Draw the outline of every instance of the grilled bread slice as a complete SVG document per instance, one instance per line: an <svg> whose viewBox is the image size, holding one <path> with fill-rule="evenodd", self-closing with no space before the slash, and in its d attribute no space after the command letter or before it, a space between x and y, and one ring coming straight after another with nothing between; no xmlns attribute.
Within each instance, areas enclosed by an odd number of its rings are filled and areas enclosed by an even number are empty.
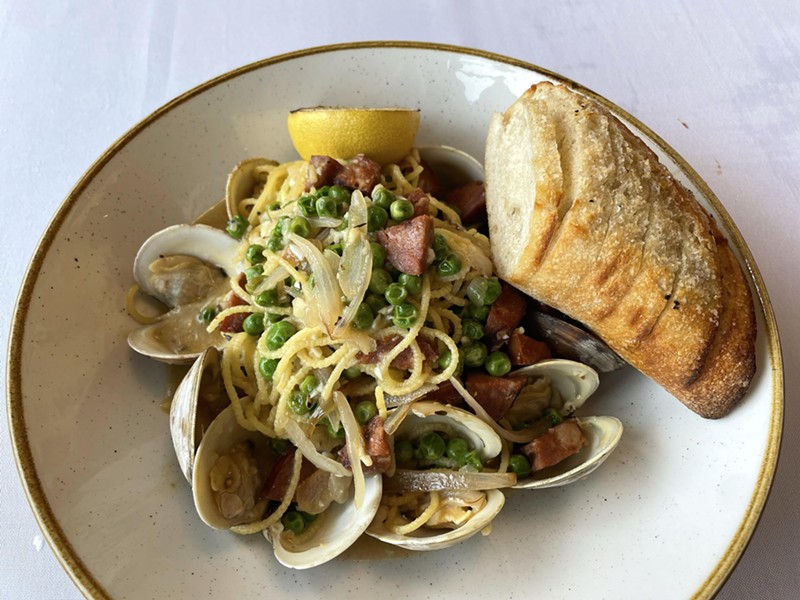
<svg viewBox="0 0 800 600"><path fill-rule="evenodd" d="M716 419L728 413L745 393L755 372L754 349L756 330L753 302L743 271L712 217L658 160L655 154L604 107L564 86L544 82L531 87L504 113L493 116L486 144L486 192L490 234L497 274L523 291L583 323L625 359L702 416Z"/></svg>

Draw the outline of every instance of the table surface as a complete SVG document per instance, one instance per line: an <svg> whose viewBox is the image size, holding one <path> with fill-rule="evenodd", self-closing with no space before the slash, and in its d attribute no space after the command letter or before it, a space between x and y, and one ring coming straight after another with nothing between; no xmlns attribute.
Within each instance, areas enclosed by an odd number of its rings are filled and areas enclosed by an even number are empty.
<svg viewBox="0 0 800 600"><path fill-rule="evenodd" d="M722 201L748 243L766 283L777 318L783 349L787 398L781 456L769 500L746 552L717 597L721 600L744 598L778 599L795 597L800 586L800 480L791 472L800 444L800 410L792 401L800 382L800 320L794 318L799 279L796 267L800 249L800 6L795 0L633 3L592 0L484 2L461 0L396 3L368 0L340 4L307 0L299 11L297 3L282 1L240 3L236 11L211 1L113 3L0 0L0 249L0 340L6 345L16 298L27 264L49 220L76 181L108 146L142 118L185 90L240 65L277 54L323 44L378 39L425 41L462 45L507 55L551 69L604 95L643 121L685 157ZM0 437L0 598L72 599L81 597L45 542L27 502L14 463L3 402Z"/></svg>

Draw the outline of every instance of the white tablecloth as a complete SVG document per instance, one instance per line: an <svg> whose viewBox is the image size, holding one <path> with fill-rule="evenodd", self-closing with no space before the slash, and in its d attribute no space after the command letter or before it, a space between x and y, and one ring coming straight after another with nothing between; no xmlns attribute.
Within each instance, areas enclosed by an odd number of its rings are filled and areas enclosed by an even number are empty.
<svg viewBox="0 0 800 600"><path fill-rule="evenodd" d="M792 471L799 450L800 410L793 400L800 385L800 321L797 316L800 211L800 5L794 0L739 2L668 0L650 3L571 0L560 2L450 0L417 2L262 1L233 4L205 0L117 2L0 0L0 282L0 339L6 344L15 300L28 261L53 212L89 165L126 130L166 101L205 80L246 63L280 53L328 43L382 39L430 41L468 46L512 56L544 67L578 81L615 102L646 123L688 160L718 195L745 237L765 279L778 320L786 368L787 401L781 459L767 507L743 558L717 598L728 600L743 598L782 599L800 595L800 481ZM0 439L0 598L74 599L81 596L46 545L28 505L15 468L6 419L2 417Z"/></svg>

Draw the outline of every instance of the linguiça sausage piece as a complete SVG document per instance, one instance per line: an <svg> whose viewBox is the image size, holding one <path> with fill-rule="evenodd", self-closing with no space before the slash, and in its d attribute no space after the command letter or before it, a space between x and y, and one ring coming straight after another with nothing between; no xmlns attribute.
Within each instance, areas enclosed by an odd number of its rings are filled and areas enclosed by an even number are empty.
<svg viewBox="0 0 800 600"><path fill-rule="evenodd" d="M375 186L380 182L380 174L381 168L380 164L362 154L359 154L345 164L338 173L334 176L334 184L339 185L352 190L358 189L365 194L370 194Z"/></svg>
<svg viewBox="0 0 800 600"><path fill-rule="evenodd" d="M526 335L517 333L513 333L508 340L507 349L512 365L517 366L527 366L552 357L552 353L546 343L534 339Z"/></svg>
<svg viewBox="0 0 800 600"><path fill-rule="evenodd" d="M363 432L367 454L372 458L373 462L372 466L364 466L363 470L365 474L380 473L385 473L391 465L391 451L388 438L384 428L384 421L380 416L376 415L363 426ZM345 468L350 469L351 465L350 459L346 445L339 450L338 455L340 461Z"/></svg>
<svg viewBox="0 0 800 600"><path fill-rule="evenodd" d="M283 452L278 458L269 473L261 493L261 498L264 498L275 501L282 501L284 498L293 474L294 452ZM315 472L318 469L310 462L303 457L301 465L301 472L299 482L303 481Z"/></svg>
<svg viewBox="0 0 800 600"><path fill-rule="evenodd" d="M432 246L434 234L433 221L429 215L420 215L397 225L377 231L377 239L386 251L387 259L395 268L404 273L412 275L421 275L425 272L428 261L428 251Z"/></svg>
<svg viewBox="0 0 800 600"><path fill-rule="evenodd" d="M460 216L462 223L467 224L479 222L485 222L487 219L485 189L483 182L478 181L474 181L454 189L447 193L445 200L448 204L459 211Z"/></svg>
<svg viewBox="0 0 800 600"><path fill-rule="evenodd" d="M359 362L363 364L375 364L381 361L382 357L390 351L403 339L397 335L389 335L376 341L376 349L368 354L358 353L356 357ZM430 362L439 357L435 347L428 339L422 336L417 336L416 341L423 355L423 362ZM396 357L392 360L391 367L404 370L410 370L413 366L413 354L410 348L406 348Z"/></svg>
<svg viewBox="0 0 800 600"><path fill-rule="evenodd" d="M509 338L512 332L520 323L527 309L527 302L519 291L502 281L502 293L491 306L487 319L485 332L498 347Z"/></svg>
<svg viewBox="0 0 800 600"><path fill-rule="evenodd" d="M419 187L417 187L406 195L407 200L414 206L414 212L413 216L427 215L430 202L429 198L426 192Z"/></svg>
<svg viewBox="0 0 800 600"><path fill-rule="evenodd" d="M578 424L573 421L565 421L549 430L521 448L521 452L530 460L533 472L538 471L554 465L576 453L588 443Z"/></svg>
<svg viewBox="0 0 800 600"><path fill-rule="evenodd" d="M466 384L467 389L477 402L484 408L491 418L497 421L502 418L512 405L517 396L526 384L527 377L513 376L498 377L479 372L472 372L467 375Z"/></svg>
<svg viewBox="0 0 800 600"><path fill-rule="evenodd" d="M338 161L331 157L323 155L312 155L309 161L308 173L306 187L307 192L313 187L318 189L332 184L337 174L341 171L343 167Z"/></svg>
<svg viewBox="0 0 800 600"><path fill-rule="evenodd" d="M223 319L219 327L219 331L225 333L243 332L243 321L252 313L236 313L228 316ZM247 305L249 303L232 292L230 292L225 303L225 308L229 308L235 306Z"/></svg>

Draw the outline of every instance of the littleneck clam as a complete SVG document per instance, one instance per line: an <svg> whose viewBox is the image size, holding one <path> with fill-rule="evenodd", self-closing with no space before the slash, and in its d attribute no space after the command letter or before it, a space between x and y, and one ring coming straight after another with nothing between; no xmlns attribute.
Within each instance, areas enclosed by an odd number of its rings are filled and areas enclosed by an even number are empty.
<svg viewBox="0 0 800 600"><path fill-rule="evenodd" d="M170 430L174 448L180 467L187 480L191 483L196 451L203 434L213 420L229 401L222 385L219 367L219 351L212 346L206 350L197 358L176 389L170 407Z"/></svg>
<svg viewBox="0 0 800 600"><path fill-rule="evenodd" d="M198 357L209 346L221 347L226 341L219 332L206 333L206 324L197 317L204 308L216 305L230 289L229 279L235 274L238 242L222 231L205 225L175 225L155 233L141 247L134 261L134 278L142 291L166 304L171 309L151 324L133 331L128 338L129 346L137 352L163 362L174 363L188 363Z"/></svg>
<svg viewBox="0 0 800 600"><path fill-rule="evenodd" d="M237 164L231 172L227 180L225 202L229 220L237 215L247 216L246 211L241 211L240 202L258 196L265 182L265 178L259 177L257 169L260 167L279 164L266 158L256 157L244 160Z"/></svg>
<svg viewBox="0 0 800 600"><path fill-rule="evenodd" d="M395 433L395 453L401 443L419 442L416 453L426 453L422 446L432 433L446 440L448 450L439 458L430 458L434 467L441 462L444 467L418 471L399 469L393 477L388 478L381 508L367 531L369 535L387 543L413 550L425 551L448 547L467 539L485 528L502 508L506 498L498 488L512 485L516 478L506 473L474 473L459 464L459 460L449 451L455 440L465 440L464 453L476 453L481 464L498 456L502 449L502 441L494 430L475 415L448 405L424 401L415 403ZM459 482L463 479L473 489L462 489ZM401 486L392 481L398 479L405 481Z"/></svg>

